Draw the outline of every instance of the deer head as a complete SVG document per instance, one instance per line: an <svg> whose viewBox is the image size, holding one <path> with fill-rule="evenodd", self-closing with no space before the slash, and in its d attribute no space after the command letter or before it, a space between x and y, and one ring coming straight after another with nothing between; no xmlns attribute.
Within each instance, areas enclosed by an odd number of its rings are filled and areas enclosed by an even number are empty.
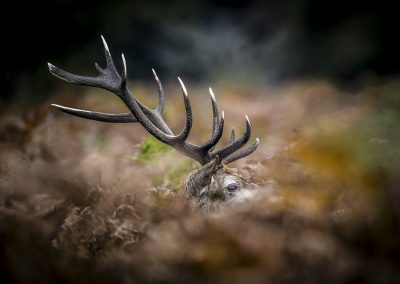
<svg viewBox="0 0 400 284"><path fill-rule="evenodd" d="M187 141L192 125L192 111L187 91L181 79L178 77L182 90L186 116L185 125L180 133L175 135L167 125L162 117L164 105L164 93L162 85L157 75L153 69L154 77L158 87L159 95L158 107L151 109L140 103L130 92L127 87L127 67L125 58L122 53L123 70L120 75L117 71L105 39L101 37L103 42L106 60L106 68L102 68L95 62L95 67L99 73L97 77L90 77L75 75L65 71L49 63L49 70L53 75L73 84L96 87L105 89L117 95L131 112L125 113L113 114L76 109L54 104L52 106L68 114L92 120L113 123L129 123L138 122L152 135L160 141L174 148L183 154L199 162L203 167L191 173L186 184L186 193L188 198L194 200L197 208L203 211L209 211L222 202L237 198L241 199L240 191L247 186L248 181L225 166L232 162L249 155L256 150L259 143L258 137L253 144L246 148L241 149L248 141L251 135L251 128L249 120L246 115L246 128L242 136L236 140L234 129L232 129L229 144L221 149L215 150L216 145L222 136L224 123L224 112L219 113L215 97L210 87L209 91L213 113L212 137L202 145L196 145Z"/></svg>

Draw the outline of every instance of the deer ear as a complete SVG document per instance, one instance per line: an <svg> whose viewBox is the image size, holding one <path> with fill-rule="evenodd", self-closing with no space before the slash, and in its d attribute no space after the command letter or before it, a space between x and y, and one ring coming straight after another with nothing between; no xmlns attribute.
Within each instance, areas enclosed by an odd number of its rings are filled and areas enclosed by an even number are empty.
<svg viewBox="0 0 400 284"><path fill-rule="evenodd" d="M219 156L217 154L210 162L203 166L202 170L209 172L210 172L211 176L214 171L215 173L215 171L220 164L221 161Z"/></svg>
<svg viewBox="0 0 400 284"><path fill-rule="evenodd" d="M220 160L219 156L215 156L211 161L198 170L191 174L188 180L186 187L187 192L190 198L191 197L197 197L201 189L207 186L211 183L213 175L220 164Z"/></svg>
<svg viewBox="0 0 400 284"><path fill-rule="evenodd" d="M211 183L212 176L220 164L220 160L219 156L215 156L210 162L205 165L199 170L195 173L197 181L198 179L198 184L202 187L206 186Z"/></svg>

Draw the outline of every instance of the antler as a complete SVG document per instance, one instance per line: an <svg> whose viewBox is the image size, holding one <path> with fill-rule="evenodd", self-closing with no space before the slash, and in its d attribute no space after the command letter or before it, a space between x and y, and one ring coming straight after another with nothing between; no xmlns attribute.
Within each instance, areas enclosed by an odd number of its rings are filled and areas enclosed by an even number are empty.
<svg viewBox="0 0 400 284"><path fill-rule="evenodd" d="M204 165L218 155L219 160L226 164L232 162L248 155L255 151L259 143L258 137L253 144L247 148L240 150L248 141L251 135L251 126L248 118L246 115L246 129L241 137L236 141L233 129L232 131L231 140L227 146L217 151L213 150L223 134L224 116L223 110L220 117L214 94L211 88L209 89L213 113L213 127L212 136L208 141L201 145L196 145L186 141L189 135L192 127L192 111L186 88L180 78L178 78L182 91L186 115L185 126L179 134L175 135L167 125L162 117L164 105L164 93L161 82L153 69L153 73L158 87L159 95L159 99L158 106L154 109L150 109L139 102L130 92L127 87L127 67L124 55L122 54L123 69L120 75L116 69L107 44L103 36L101 36L104 46L106 61L106 69L101 68L96 62L95 66L99 74L97 77L90 77L75 75L65 71L49 63L48 64L50 72L57 77L73 84L96 87L108 90L118 96L124 103L130 111L130 113L113 114L76 109L54 104L51 105L64 112L80 117L92 120L114 123L119 123L138 122L152 135L160 141L172 147L193 159Z"/></svg>

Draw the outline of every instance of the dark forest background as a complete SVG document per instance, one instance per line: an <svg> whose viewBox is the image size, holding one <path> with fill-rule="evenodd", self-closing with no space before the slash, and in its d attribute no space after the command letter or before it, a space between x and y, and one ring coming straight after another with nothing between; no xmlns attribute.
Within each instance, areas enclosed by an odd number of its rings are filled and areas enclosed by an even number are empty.
<svg viewBox="0 0 400 284"><path fill-rule="evenodd" d="M329 1L306 0L264 1L259 0L239 1L206 1L116 0L112 1L46 0L42 1L14 1L3 6L1 19L3 55L2 62L4 73L1 80L1 103L42 101L58 83L48 74L46 62L50 61L69 70L80 70L84 72L93 72L91 63L101 57L100 34L104 35L115 55L124 52L127 57L131 80L151 80L150 68L154 67L164 79L175 78L178 74L188 78L194 78L197 82L217 80L222 77L248 82L254 80L260 83L307 78L327 78L348 86L364 77L396 75L400 70L398 31L399 25L398 11L390 1L347 1L343 0Z"/></svg>

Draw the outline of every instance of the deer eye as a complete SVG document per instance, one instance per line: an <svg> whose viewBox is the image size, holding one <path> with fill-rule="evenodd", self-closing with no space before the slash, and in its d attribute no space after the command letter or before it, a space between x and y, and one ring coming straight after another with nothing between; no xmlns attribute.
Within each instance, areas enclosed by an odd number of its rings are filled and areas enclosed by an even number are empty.
<svg viewBox="0 0 400 284"><path fill-rule="evenodd" d="M239 187L240 186L236 183L232 183L228 185L227 184L226 188L229 192L233 192L237 190Z"/></svg>

